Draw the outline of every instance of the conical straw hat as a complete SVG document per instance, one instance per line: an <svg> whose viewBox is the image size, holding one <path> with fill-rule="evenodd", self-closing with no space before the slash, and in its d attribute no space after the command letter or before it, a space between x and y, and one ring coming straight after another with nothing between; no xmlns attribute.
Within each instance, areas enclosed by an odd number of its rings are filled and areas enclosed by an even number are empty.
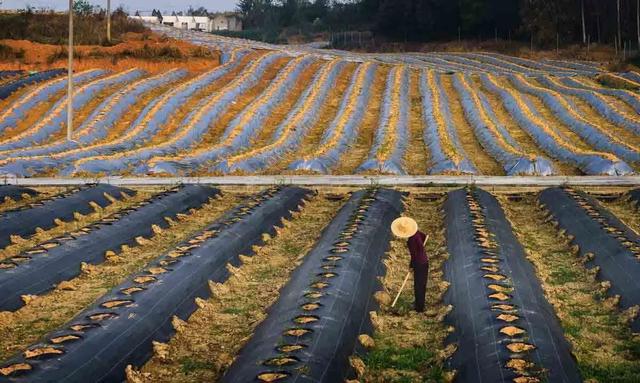
<svg viewBox="0 0 640 383"><path fill-rule="evenodd" d="M397 237L402 238L409 238L416 234L418 230L417 222L413 219L408 217L401 217L392 222L391 229L393 234Z"/></svg>

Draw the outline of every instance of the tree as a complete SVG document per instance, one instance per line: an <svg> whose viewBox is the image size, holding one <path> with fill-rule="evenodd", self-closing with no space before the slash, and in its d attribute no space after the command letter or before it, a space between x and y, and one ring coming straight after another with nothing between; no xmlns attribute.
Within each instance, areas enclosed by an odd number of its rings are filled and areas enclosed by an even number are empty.
<svg viewBox="0 0 640 383"><path fill-rule="evenodd" d="M75 14L82 15L89 15L93 13L93 6L86 0L75 0L73 6L73 11Z"/></svg>
<svg viewBox="0 0 640 383"><path fill-rule="evenodd" d="M208 16L209 14L208 10L202 6L196 9L195 9L190 6L187 12L187 15L190 16Z"/></svg>

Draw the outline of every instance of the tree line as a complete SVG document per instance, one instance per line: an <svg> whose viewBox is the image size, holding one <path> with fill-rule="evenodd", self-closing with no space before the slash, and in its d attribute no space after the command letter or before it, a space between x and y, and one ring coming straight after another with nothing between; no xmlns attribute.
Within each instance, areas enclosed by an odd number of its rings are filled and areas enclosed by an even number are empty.
<svg viewBox="0 0 640 383"><path fill-rule="evenodd" d="M467 39L509 39L534 42L541 46L555 45L559 38L563 44L595 42L610 44L633 41L633 45L640 44L640 0L342 0L238 0L238 11L243 14L246 27L268 33L286 32L351 31L371 31L377 36L394 41L421 41Z"/></svg>
<svg viewBox="0 0 640 383"><path fill-rule="evenodd" d="M68 33L68 15L50 10L39 10L29 7L13 13L0 13L0 39L28 40L48 44L66 44ZM112 12L111 17L112 34L114 42L110 43L106 41L106 10L92 5L87 0L75 0L74 5L74 40L77 45L109 45L120 40L123 35L129 32L143 33L147 29L139 22L129 19L127 12L121 7Z"/></svg>

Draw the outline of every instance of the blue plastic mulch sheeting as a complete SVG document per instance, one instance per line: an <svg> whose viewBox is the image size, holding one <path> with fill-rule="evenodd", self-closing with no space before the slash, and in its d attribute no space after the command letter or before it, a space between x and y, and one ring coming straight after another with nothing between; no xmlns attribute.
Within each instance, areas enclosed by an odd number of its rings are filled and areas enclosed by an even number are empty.
<svg viewBox="0 0 640 383"><path fill-rule="evenodd" d="M16 91L25 86L44 81L57 76L62 75L66 71L63 69L57 69L41 72L27 76L4 86L0 86L0 100L3 100L7 98Z"/></svg>

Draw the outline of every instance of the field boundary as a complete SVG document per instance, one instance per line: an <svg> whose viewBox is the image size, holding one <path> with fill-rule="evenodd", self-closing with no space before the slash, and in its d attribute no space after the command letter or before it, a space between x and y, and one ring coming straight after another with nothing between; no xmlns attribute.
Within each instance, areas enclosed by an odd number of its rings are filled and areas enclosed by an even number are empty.
<svg viewBox="0 0 640 383"><path fill-rule="evenodd" d="M497 176L476 176L469 175L465 176L235 176L213 177L111 177L85 178L79 177L65 178L52 177L48 178L16 178L10 177L0 178L0 184L27 186L73 186L100 183L118 186L131 186L135 185L146 186L173 185L182 183L193 184L228 185L241 185L250 186L273 185L320 186L464 186L470 185L483 186L541 186L545 187L560 186L640 186L640 176L557 176L539 177L533 176L519 177Z"/></svg>

